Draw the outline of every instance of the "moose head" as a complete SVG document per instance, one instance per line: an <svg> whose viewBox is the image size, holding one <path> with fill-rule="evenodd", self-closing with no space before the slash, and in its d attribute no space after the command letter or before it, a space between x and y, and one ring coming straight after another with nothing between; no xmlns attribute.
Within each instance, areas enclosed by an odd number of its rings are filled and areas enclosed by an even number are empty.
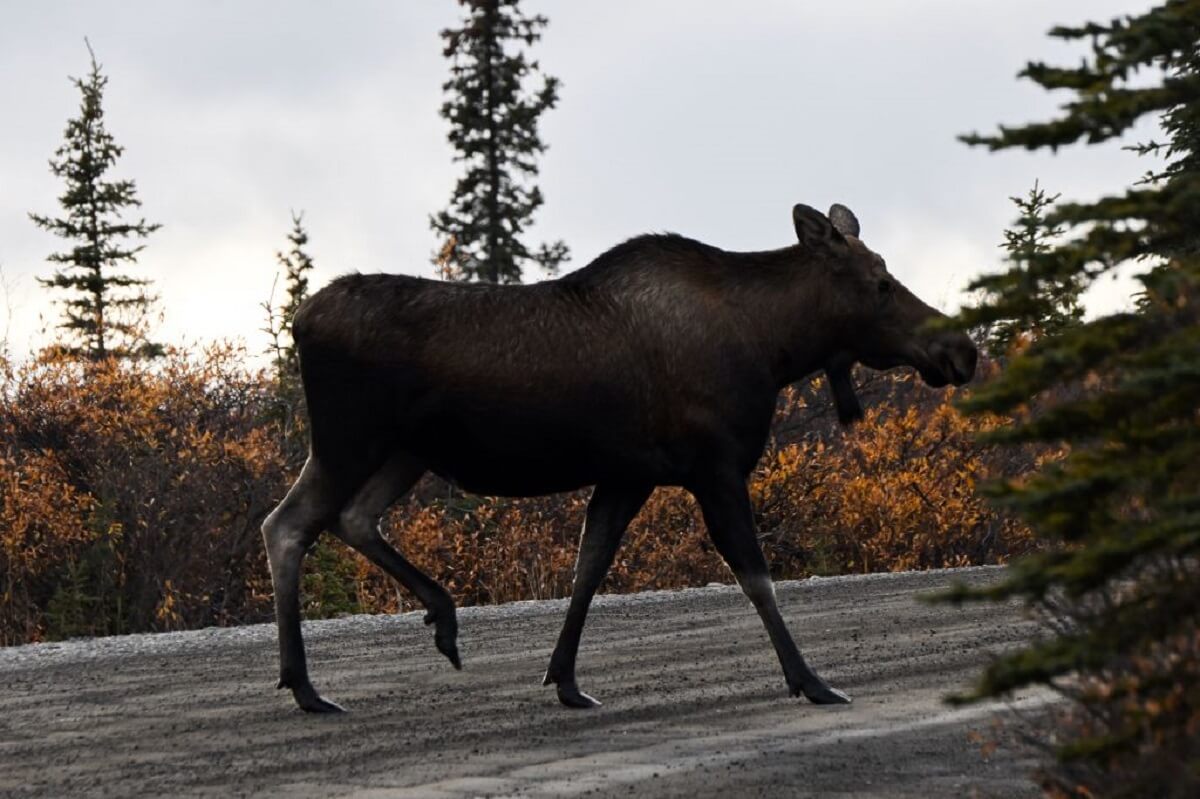
<svg viewBox="0 0 1200 799"><path fill-rule="evenodd" d="M822 274L828 277L822 293L826 318L835 322L838 347L824 366L841 421L848 424L863 415L849 375L855 362L880 370L904 366L915 368L929 386L962 385L973 377L977 360L977 348L968 336L960 332L941 329L934 321L947 318L917 297L888 271L885 261L860 240L860 223L846 206L834 203L827 215L799 203L793 209L793 220L799 241L808 258L823 264Z"/></svg>

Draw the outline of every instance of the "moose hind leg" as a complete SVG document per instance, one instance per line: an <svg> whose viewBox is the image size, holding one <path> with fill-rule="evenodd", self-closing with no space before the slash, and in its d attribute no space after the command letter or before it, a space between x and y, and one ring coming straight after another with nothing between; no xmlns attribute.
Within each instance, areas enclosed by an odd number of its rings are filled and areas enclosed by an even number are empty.
<svg viewBox="0 0 1200 799"><path fill-rule="evenodd" d="M765 560L754 532L752 509L744 480L732 477L694 493L700 505L712 541L733 572L744 592L752 602L768 633L780 662L792 697L802 694L814 704L843 704L851 701L849 696L827 685L806 663L793 640L778 609L774 589Z"/></svg>
<svg viewBox="0 0 1200 799"><path fill-rule="evenodd" d="M280 676L277 688L290 688L299 707L308 712L340 712L343 708L318 696L309 679L301 630L300 593L300 575L304 556L338 506L333 486L316 462L310 457L298 479L284 499L268 516L261 526L273 584L280 654Z"/></svg>
<svg viewBox="0 0 1200 799"><path fill-rule="evenodd" d="M580 690L576 682L575 669L579 643L591 600L612 563L626 528L649 496L652 487L623 487L597 485L589 502L578 555L572 595L566 618L542 685L556 684L558 697L565 706L576 708L590 708L600 704L597 700Z"/></svg>
<svg viewBox="0 0 1200 799"><path fill-rule="evenodd" d="M457 670L462 668L457 646L457 620L453 599L444 588L408 561L382 537L379 527L380 519L389 506L410 490L425 471L425 467L410 456L396 454L369 479L340 513L332 531L344 542L361 553L415 595L426 609L425 624L435 624L435 645Z"/></svg>

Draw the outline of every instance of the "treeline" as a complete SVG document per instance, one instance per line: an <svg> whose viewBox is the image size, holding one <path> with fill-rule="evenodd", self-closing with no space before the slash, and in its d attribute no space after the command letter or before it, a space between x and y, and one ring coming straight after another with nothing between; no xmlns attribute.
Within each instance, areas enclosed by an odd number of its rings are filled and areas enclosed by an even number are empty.
<svg viewBox="0 0 1200 799"><path fill-rule="evenodd" d="M543 15L527 16L517 0L458 0L464 11L460 26L440 32L451 76L443 85L446 98L439 112L450 126L447 137L463 170L445 209L431 216L428 222L443 244L431 259L443 279L520 283L531 266L551 275L569 258L569 247L561 241L532 245L525 233L545 199L536 183L538 158L548 147L539 134L539 118L557 104L559 83L527 55L549 22ZM135 181L111 174L124 151L106 125L104 98L109 81L86 40L91 65L86 77L70 79L79 92L79 113L67 120L62 141L50 161L51 173L62 181L58 213L30 212L32 223L61 239L62 249L47 256L53 272L37 282L54 293L62 313L52 351L98 360L160 357L166 349L154 336L157 301L152 280L135 270L150 238L162 225L133 217L141 205ZM272 354L278 367L295 366L288 335L291 317L308 291L306 274L313 264L302 249L308 239L299 214L293 213L290 253L278 255L288 282L286 299L276 308L273 295L265 304Z"/></svg>
<svg viewBox="0 0 1200 799"><path fill-rule="evenodd" d="M169 351L158 361L77 358L60 352L29 363L3 363L0 408L0 643L11 644L59 638L238 624L271 619L271 592L258 526L298 472L304 456L303 416L271 370L247 371L243 352L227 346L196 353ZM954 410L947 392L930 391L908 376L861 376L869 416L849 432L838 426L820 381L786 391L780 400L775 438L751 482L761 539L777 578L1002 562L1035 546L1028 528L988 507L975 491L979 481L1028 472L1038 456L980 446L973 435L998 423L998 419L969 421ZM386 518L385 531L412 560L450 590L461 605L569 595L587 492L523 500L465 496L435 478L428 478ZM681 587L731 579L709 541L694 501L682 490L659 489L633 523L606 585L609 592ZM322 540L306 562L304 592L307 617L407 609L410 601L378 570L332 539Z"/></svg>

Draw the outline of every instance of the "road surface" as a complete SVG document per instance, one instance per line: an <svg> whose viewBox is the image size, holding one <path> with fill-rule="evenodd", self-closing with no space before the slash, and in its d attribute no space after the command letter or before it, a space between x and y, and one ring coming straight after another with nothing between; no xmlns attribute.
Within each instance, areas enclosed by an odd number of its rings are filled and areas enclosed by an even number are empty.
<svg viewBox="0 0 1200 799"><path fill-rule="evenodd" d="M273 626L124 637L0 649L0 794L17 796L256 795L297 797L676 796L1033 796L1031 754L1004 742L992 752L990 708L950 709L941 700L948 691L964 687L989 654L1012 646L1032 630L1015 607L979 606L960 609L918 603L914 597L957 580L994 581L997 569L970 570L807 580L778 584L780 606L810 663L832 684L855 697L851 706L819 707L789 698L775 657L751 604L732 586L596 598L585 634L578 667L581 687L605 703L595 711L568 711L540 681L566 607L561 600L462 610L459 642L466 669L456 673L437 652L419 614L351 618L306 624L311 667L318 690L352 711L340 716L307 716L294 709L289 692L272 690L277 666Z"/></svg>

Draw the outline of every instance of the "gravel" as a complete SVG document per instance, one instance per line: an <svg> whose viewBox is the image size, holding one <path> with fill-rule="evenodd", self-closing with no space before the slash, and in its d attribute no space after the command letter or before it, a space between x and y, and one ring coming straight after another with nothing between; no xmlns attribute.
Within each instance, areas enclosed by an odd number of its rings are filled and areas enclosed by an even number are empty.
<svg viewBox="0 0 1200 799"><path fill-rule="evenodd" d="M0 794L17 796L248 795L313 796L775 796L1037 796L1029 774L1037 761L994 722L997 706L947 707L944 696L966 687L989 657L1024 640L1034 628L1015 605L930 606L915 597L962 581L978 585L1000 578L996 568L792 580L776 584L780 606L807 658L827 681L855 697L852 706L820 708L788 697L776 659L755 612L735 586L596 597L579 658L580 685L606 704L583 713L562 708L540 681L565 611L565 600L523 602L460 610L460 647L466 668L456 673L437 652L419 613L345 618L304 624L316 687L351 711L336 717L310 717L294 709L289 692L271 691L277 668L273 625L48 643L0 649L0 690L8 702L0 723ZM1033 694L1016 701L1026 711L1045 705L1048 697Z"/></svg>

